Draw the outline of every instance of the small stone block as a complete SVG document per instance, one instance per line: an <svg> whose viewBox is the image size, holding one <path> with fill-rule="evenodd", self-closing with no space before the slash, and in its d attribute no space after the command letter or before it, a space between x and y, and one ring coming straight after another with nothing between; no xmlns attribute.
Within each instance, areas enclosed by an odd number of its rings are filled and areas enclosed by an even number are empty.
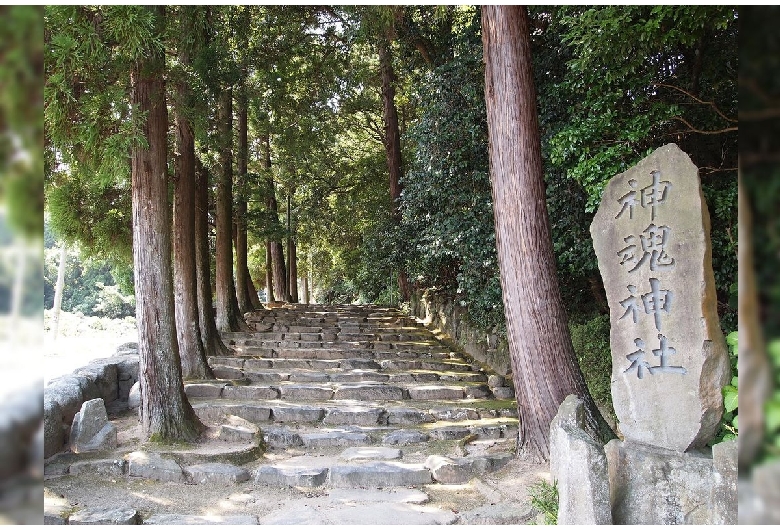
<svg viewBox="0 0 780 530"><path fill-rule="evenodd" d="M94 510L85 509L72 514L69 518L68 525L135 525L139 524L139 517L137 511L133 509Z"/></svg>
<svg viewBox="0 0 780 530"><path fill-rule="evenodd" d="M332 487L384 487L418 485L431 483L432 479L430 471L420 464L406 464L391 462L367 462L362 464L344 465L332 467L330 477Z"/></svg>
<svg viewBox="0 0 780 530"><path fill-rule="evenodd" d="M250 473L245 469L235 465L220 463L207 463L190 466L184 469L184 473L188 476L191 482L195 484L224 484L226 485L244 482L250 479Z"/></svg>
<svg viewBox="0 0 780 530"><path fill-rule="evenodd" d="M173 460L163 458L153 453L148 453L144 451L136 451L124 456L128 464L128 475L132 477L146 478L168 482L184 482L184 476L181 467Z"/></svg>
<svg viewBox="0 0 780 530"><path fill-rule="evenodd" d="M388 445L403 445L427 442L431 437L427 434L419 431L411 430L397 430L387 435L382 439L382 443Z"/></svg>
<svg viewBox="0 0 780 530"><path fill-rule="evenodd" d="M98 460L89 460L72 463L69 468L70 475L88 474L108 476L121 476L126 472L127 464L125 460L109 459L102 459Z"/></svg>
<svg viewBox="0 0 780 530"><path fill-rule="evenodd" d="M222 391L225 386L224 384L194 383L185 384L185 392L188 398L216 398L221 396Z"/></svg>
<svg viewBox="0 0 780 530"><path fill-rule="evenodd" d="M425 385L423 386L417 386L409 388L409 394L411 399L418 400L439 400L460 399L464 398L464 387L449 386Z"/></svg>

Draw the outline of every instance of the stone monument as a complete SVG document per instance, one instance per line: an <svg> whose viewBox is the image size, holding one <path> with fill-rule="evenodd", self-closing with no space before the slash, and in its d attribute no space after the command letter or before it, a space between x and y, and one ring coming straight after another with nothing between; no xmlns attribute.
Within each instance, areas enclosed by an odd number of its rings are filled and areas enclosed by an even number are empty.
<svg viewBox="0 0 780 530"><path fill-rule="evenodd" d="M658 149L629 170L614 177L608 184L591 227L591 233L610 308L613 404L624 439L681 452L705 445L717 431L723 410L721 388L730 381L730 370L725 343L717 317L714 277L711 262L710 223L696 168L688 156L672 143Z"/></svg>
<svg viewBox="0 0 780 530"><path fill-rule="evenodd" d="M557 482L560 498L558 520L578 524L736 524L737 444L732 441L706 448L718 429L723 410L721 388L731 380L728 356L718 320L711 257L709 217L695 165L675 144L659 148L628 171L610 179L590 229L610 307L612 371L611 384L613 403L622 436L603 447L585 432L580 403L573 395L564 400L551 426L550 473Z"/></svg>

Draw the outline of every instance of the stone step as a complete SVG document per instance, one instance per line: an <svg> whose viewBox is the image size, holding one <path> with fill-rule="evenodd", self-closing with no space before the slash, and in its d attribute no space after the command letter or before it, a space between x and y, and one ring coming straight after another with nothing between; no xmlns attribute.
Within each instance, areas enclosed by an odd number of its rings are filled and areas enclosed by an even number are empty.
<svg viewBox="0 0 780 530"><path fill-rule="evenodd" d="M426 359L406 359L394 357L385 359L380 359L353 357L347 357L332 359L311 358L240 356L218 357L208 357L208 362L212 368L233 368L237 370L246 369L250 371L259 371L269 369L279 369L286 370L299 368L303 369L326 370L380 369L386 372L432 371L439 372L451 372L458 373L473 372L473 367L464 361L453 359L442 360ZM223 372L231 375L221 376L216 376L222 379L236 379L242 377L238 371L230 372L229 370Z"/></svg>
<svg viewBox="0 0 780 530"><path fill-rule="evenodd" d="M192 407L204 423L213 425L224 423L227 417L234 416L262 427L267 424L305 424L331 426L340 426L344 425L370 427L387 426L424 426L432 437L439 439L457 439L472 434L490 438L508 437L505 431L517 426L516 410L512 408L494 409L482 409L455 402L424 408L424 404L410 401L408 406L374 406L357 403L331 402L327 403L313 402L305 404L274 401L251 401L203 400L192 399Z"/></svg>
<svg viewBox="0 0 780 530"><path fill-rule="evenodd" d="M410 399L420 401L460 400L470 398L492 398L490 389L485 384L465 382L438 384L434 383L418 384L413 381L396 384L386 383L380 379L389 380L388 374L375 374L363 371L349 372L354 377L339 381L329 381L329 374L299 374L289 374L270 372L243 372L244 377L255 383L247 386L227 384L223 382L202 382L185 384L185 392L189 398L210 398L266 400L307 401L347 400L368 401L397 401ZM311 382L304 380L291 380L293 375L313 378L318 382ZM269 383L275 376L280 379L266 385L256 383L261 382ZM332 374L337 378L346 374Z"/></svg>

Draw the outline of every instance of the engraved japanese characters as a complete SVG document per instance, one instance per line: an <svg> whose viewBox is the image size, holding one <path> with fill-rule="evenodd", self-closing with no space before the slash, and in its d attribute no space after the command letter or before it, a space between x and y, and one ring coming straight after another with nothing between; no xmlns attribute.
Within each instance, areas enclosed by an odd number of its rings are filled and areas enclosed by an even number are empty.
<svg viewBox="0 0 780 530"><path fill-rule="evenodd" d="M721 388L729 379L729 368L725 345L718 323L709 233L709 217L701 190L697 169L688 156L672 143L658 149L630 170L614 177L605 189L599 209L591 226L591 232L610 308L612 363L612 396L621 431L627 440L682 451L704 445L717 429L722 410Z"/></svg>

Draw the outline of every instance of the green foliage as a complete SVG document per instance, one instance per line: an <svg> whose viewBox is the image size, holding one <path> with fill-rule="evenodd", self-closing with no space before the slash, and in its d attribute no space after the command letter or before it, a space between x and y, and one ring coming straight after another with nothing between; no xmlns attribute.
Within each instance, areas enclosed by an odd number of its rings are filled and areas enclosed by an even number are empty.
<svg viewBox="0 0 780 530"><path fill-rule="evenodd" d="M738 331L732 331L726 338L731 368L732 378L730 383L722 388L722 392L724 401L724 413L721 420L719 431L709 445L713 445L722 441L734 439L738 436Z"/></svg>
<svg viewBox="0 0 780 530"><path fill-rule="evenodd" d="M132 283L128 284L123 268L113 268L109 262L93 257L84 258L79 251L71 250L67 252L62 310L72 312L79 312L83 315L116 318L135 315L135 301L132 292ZM60 255L60 249L52 244L45 252L43 282L43 304L45 309L52 309L54 300ZM121 278L121 282L117 281L116 277Z"/></svg>
<svg viewBox="0 0 780 530"><path fill-rule="evenodd" d="M479 11L464 11L457 20L458 32L452 35L452 53L456 58L417 75L412 99L419 115L407 138L414 150L402 183L404 188L400 206L402 215L401 224L384 243L392 249L381 254L388 257L394 270L403 268L417 287L438 289L450 293L468 308L470 320L486 329L503 325L504 319L495 243L490 179L488 175L486 114L485 107Z"/></svg>
<svg viewBox="0 0 780 530"><path fill-rule="evenodd" d="M577 360L582 371L589 391L591 395L597 403L612 407L611 386L612 363L610 345L610 326L609 315L604 314L582 319L582 323L570 322L569 326L572 342Z"/></svg>
<svg viewBox="0 0 780 530"><path fill-rule="evenodd" d="M541 514L543 514L543 520L545 525L557 525L557 519L559 504L557 481L552 483L553 484L541 479L528 488L531 505Z"/></svg>
<svg viewBox="0 0 780 530"><path fill-rule="evenodd" d="M43 11L40 6L0 5L0 203L5 203L9 222L20 234L28 238L40 238L42 230L43 195L42 191L44 160L42 149L44 132L42 120L43 107L41 99L43 42Z"/></svg>

